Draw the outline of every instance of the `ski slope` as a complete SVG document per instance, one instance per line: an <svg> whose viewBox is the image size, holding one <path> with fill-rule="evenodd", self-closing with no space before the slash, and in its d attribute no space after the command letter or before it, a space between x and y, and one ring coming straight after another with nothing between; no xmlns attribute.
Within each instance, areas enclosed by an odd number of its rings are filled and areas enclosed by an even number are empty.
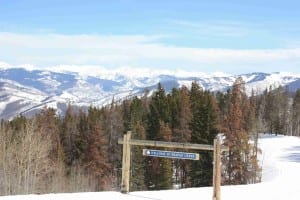
<svg viewBox="0 0 300 200"><path fill-rule="evenodd" d="M262 149L261 161L263 170L262 177L262 183L249 185L227 186L222 186L221 191L221 200L252 200L256 199L273 200L300 200L300 138L289 136L282 136L262 135L259 141L260 148ZM134 192L127 194L122 194L118 192L81 193L65 194L30 195L0 197L0 200L84 200L106 200L104 199L113 200L166 200L187 199L192 200L197 199L208 200L212 199L212 187L205 187L203 188L195 188L175 190L156 191Z"/></svg>

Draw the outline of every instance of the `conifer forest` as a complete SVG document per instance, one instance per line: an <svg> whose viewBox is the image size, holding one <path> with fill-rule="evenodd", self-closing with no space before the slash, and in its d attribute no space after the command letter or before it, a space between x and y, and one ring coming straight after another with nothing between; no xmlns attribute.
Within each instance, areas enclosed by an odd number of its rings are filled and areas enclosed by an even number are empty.
<svg viewBox="0 0 300 200"><path fill-rule="evenodd" d="M115 103L113 99L111 104L101 107L90 106L87 111L69 105L66 112L60 115L53 108L45 108L33 117L18 116L11 120L2 120L0 126L0 195L29 194L94 191L119 191L121 186L122 148L118 141L128 130L132 131L132 138L139 139L206 144L212 144L218 133L224 144L229 147L229 152L223 152L222 159L222 184L245 184L261 182L261 169L258 158L260 151L257 144L259 133L268 133L300 136L300 89L295 93L291 93L285 88L268 88L261 94L257 94L254 90L250 96L245 93L245 84L240 77L226 93L218 92L213 93L200 87L197 82L193 82L190 88L185 87L175 88L168 94L160 83L153 93L146 92L142 97L131 97ZM200 160L196 161L146 157L142 155L142 147L133 145L131 154L130 191L155 190L208 186L212 186L213 160L213 152L204 151L188 150L200 154Z"/></svg>

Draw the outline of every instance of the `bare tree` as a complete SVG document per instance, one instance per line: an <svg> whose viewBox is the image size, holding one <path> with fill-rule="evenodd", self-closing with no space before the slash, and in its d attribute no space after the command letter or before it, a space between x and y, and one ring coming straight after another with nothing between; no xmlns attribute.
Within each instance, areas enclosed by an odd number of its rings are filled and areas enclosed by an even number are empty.
<svg viewBox="0 0 300 200"><path fill-rule="evenodd" d="M42 136L41 132L38 132L33 121L28 121L19 133L14 135L12 131L4 131L2 128L0 141L2 149L0 161L2 165L2 178L1 193L4 195L38 193L46 191L48 184L48 177L53 169L53 166L49 159L49 152L51 147L47 135Z"/></svg>
<svg viewBox="0 0 300 200"><path fill-rule="evenodd" d="M293 127L292 125L293 129L292 134L298 136L300 135L300 89L298 90L297 90L296 94L293 100L292 111L292 117Z"/></svg>

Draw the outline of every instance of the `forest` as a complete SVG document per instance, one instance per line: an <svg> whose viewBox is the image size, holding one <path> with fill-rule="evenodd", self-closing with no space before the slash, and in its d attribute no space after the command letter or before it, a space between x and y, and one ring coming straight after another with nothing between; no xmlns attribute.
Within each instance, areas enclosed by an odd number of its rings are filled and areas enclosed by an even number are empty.
<svg viewBox="0 0 300 200"><path fill-rule="evenodd" d="M118 103L112 100L111 104L101 107L90 106L87 111L81 110L69 105L67 110L61 117L54 109L45 107L41 112L30 118L21 115L11 120L1 120L0 129L0 195L31 194L95 191L120 191L121 176L122 146L118 144L118 140L125 133L130 130L134 139L140 139L207 144L212 144L215 137L219 134L223 139L223 143L229 147L229 152L224 152L222 156L222 184L245 184L261 182L261 171L258 158L260 151L257 142L260 133L267 133L300 136L300 90L291 94L286 87L268 88L261 94L257 94L254 90L249 97L245 91L245 82L239 77L226 93L218 92L214 93L201 88L197 82L193 82L191 88L183 86L179 89L175 88L168 94L160 83L151 96L146 92L142 97L130 97ZM195 161L148 157L142 155L142 147L133 146L132 151L130 191L153 190L208 186L212 186L212 152L200 151L200 161Z"/></svg>

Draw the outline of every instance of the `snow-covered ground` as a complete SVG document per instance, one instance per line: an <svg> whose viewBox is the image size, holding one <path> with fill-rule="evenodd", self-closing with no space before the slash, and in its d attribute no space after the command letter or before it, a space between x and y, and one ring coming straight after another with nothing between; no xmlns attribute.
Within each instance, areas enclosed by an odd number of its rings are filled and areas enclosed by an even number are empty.
<svg viewBox="0 0 300 200"><path fill-rule="evenodd" d="M256 199L271 200L300 200L300 138L288 136L279 136L263 135L259 141L262 150L261 161L263 168L262 179L262 183L249 185L227 186L222 186L221 191L221 200L252 200ZM36 200L40 199L45 200L106 200L104 199L113 200L162 200L187 199L191 200L196 199L208 200L212 199L212 187L205 187L203 188L197 188L174 190L159 191L135 192L127 194L122 194L118 192L81 193L67 194L28 195L20 196L14 196L0 197L0 200Z"/></svg>

